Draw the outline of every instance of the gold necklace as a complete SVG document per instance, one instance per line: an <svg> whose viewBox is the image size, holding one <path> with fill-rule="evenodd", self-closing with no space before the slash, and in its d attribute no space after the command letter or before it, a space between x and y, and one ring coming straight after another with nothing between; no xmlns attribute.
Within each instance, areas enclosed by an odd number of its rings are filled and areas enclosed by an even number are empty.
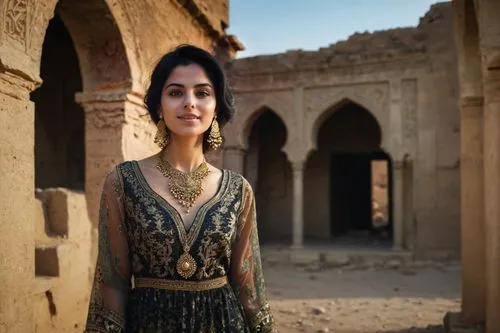
<svg viewBox="0 0 500 333"><path fill-rule="evenodd" d="M197 168L192 171L185 173L174 168L170 163L159 156L158 162L156 166L159 171L169 180L169 191L179 204L186 209L186 213L189 213L189 211L203 191L202 184L203 179L207 177L210 172L207 165L206 161L203 161Z"/></svg>
<svg viewBox="0 0 500 333"><path fill-rule="evenodd" d="M189 213L189 209L193 206L196 199L200 196L203 191L202 184L202 180L207 177L210 172L206 162L204 161L193 171L186 173L180 171L176 169L169 163L160 156L156 166L159 170L169 181L169 190L173 197L177 200L180 205L186 209L186 213ZM187 239L183 241L181 237L182 246L184 251L177 261L176 268L179 275L186 279L195 274L197 267L195 259L189 254L190 248Z"/></svg>

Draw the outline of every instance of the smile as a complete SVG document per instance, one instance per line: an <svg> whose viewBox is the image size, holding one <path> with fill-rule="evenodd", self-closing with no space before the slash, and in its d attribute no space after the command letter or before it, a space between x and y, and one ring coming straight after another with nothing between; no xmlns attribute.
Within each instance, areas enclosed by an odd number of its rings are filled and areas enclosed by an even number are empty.
<svg viewBox="0 0 500 333"><path fill-rule="evenodd" d="M185 120L195 120L200 119L200 117L193 115L182 115L184 116L179 116L178 119Z"/></svg>

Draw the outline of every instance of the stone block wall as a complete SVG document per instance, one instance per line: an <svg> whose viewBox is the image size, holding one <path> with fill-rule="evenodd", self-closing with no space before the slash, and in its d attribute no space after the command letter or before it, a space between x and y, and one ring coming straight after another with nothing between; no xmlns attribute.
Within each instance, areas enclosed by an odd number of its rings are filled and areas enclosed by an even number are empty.
<svg viewBox="0 0 500 333"><path fill-rule="evenodd" d="M91 243L91 223L88 217L85 197L84 193L58 188L58 189L37 190L35 218L35 285L34 300L35 332L45 333L50 332L82 332L87 312L92 277Z"/></svg>

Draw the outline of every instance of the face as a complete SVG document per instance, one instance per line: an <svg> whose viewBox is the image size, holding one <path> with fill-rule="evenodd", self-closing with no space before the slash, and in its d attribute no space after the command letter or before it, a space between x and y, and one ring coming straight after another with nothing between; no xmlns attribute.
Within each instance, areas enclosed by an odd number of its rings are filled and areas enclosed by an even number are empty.
<svg viewBox="0 0 500 333"><path fill-rule="evenodd" d="M172 137L180 136L185 137L200 137L210 126L215 115L216 101L214 88L212 83L208 78L204 70L200 65L195 64L191 64L186 66L179 65L172 71L165 84L162 91L160 115L164 118L165 123L169 130Z"/></svg>

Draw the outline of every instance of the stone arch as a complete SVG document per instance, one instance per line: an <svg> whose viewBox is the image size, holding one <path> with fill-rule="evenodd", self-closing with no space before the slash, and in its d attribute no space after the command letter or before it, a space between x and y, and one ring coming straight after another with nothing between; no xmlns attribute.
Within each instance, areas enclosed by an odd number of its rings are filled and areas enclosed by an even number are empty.
<svg viewBox="0 0 500 333"><path fill-rule="evenodd" d="M29 2L29 13L37 10L41 12L39 17L33 17L33 33L30 38L32 65L38 68L31 71L39 76L40 70L42 49L50 19L56 15L61 19L69 34L75 50L82 81L81 92L76 92L74 99L82 106L84 113L84 137L85 153L84 188L87 204L87 211L93 226L92 257L96 256L97 243L96 232L100 192L105 175L112 167L125 159L129 158L126 139L132 140L125 129L130 122L125 121L144 113L141 97L140 78L141 74L136 43L130 23L124 12L123 4L100 0L90 0L86 1L70 0L52 1L44 6L38 0ZM137 132L139 137L147 131L142 129L153 125L139 119L136 123L141 127ZM107 154L95 154L99 150L105 150ZM140 139L133 142L137 145L141 145ZM147 145L144 151L150 152Z"/></svg>
<svg viewBox="0 0 500 333"><path fill-rule="evenodd" d="M278 113L272 108L266 105L262 105L253 112L249 114L243 123L242 127L242 131L240 131L241 135L241 142L246 150L249 146L249 142L248 142L250 135L252 129L255 123L260 117L260 116L266 112L270 112L274 115L280 119L285 128L286 135L285 142L283 147L287 145L288 139L288 129L285 118Z"/></svg>
<svg viewBox="0 0 500 333"><path fill-rule="evenodd" d="M32 2L30 12L37 10L43 11L38 20L32 19L40 27L37 29L31 28L31 30L40 30L38 34L33 35L30 42L34 58L37 63L36 67L40 69L40 61L45 32L52 17L56 11L66 26L72 38L78 57L83 84L83 90L87 92L102 89L125 88L139 91L140 73L137 48L129 31L128 22L125 18L120 5L110 6L108 2L101 0L78 1L74 0L60 0L40 9L39 1Z"/></svg>
<svg viewBox="0 0 500 333"><path fill-rule="evenodd" d="M35 185L37 189L44 189L61 187L79 191L84 189L85 171L85 116L82 106L75 102L75 94L82 91L82 74L79 67L78 58L74 45L67 28L62 21L61 17L56 13L50 21L46 33L40 63L40 76L44 82L30 94L30 99L35 105L34 123L35 121Z"/></svg>
<svg viewBox="0 0 500 333"><path fill-rule="evenodd" d="M241 149L245 149L249 146L245 136L245 129L252 128L247 125L256 120L261 110L266 108L272 110L282 121L286 128L288 134L293 133L289 130L293 127L293 119L291 119L292 113L287 112L287 110L293 110L292 107L293 96L290 90L267 93L240 93L236 95L237 104L236 108L237 110L235 119L230 125L225 128L226 143L228 147L237 147Z"/></svg>
<svg viewBox="0 0 500 333"><path fill-rule="evenodd" d="M312 151L317 149L316 144L316 137L318 126L325 117L325 113L328 114L348 102L354 103L369 111L372 116L376 119L381 129L382 133L388 133L389 129L389 109L388 100L389 96L388 85L384 83L376 84L356 85L345 87L329 87L314 89L305 92L305 136L307 151ZM389 151L389 147L388 136L383 136L381 145L384 150Z"/></svg>
<svg viewBox="0 0 500 333"><path fill-rule="evenodd" d="M373 210L373 194L377 193L377 203L383 208L377 216L378 225L383 229L380 233L392 237L388 213L392 211L386 202L390 202L384 191L388 187L387 180L390 176L390 155L381 152L382 132L380 124L376 118L365 106L347 98L343 98L336 103L330 106L314 119L311 132L315 136L310 138L316 148L308 157L304 169L304 213L308 227L304 235L307 239L314 240L342 241L342 236L353 237L359 240L375 231ZM384 180L383 189L374 186L373 179ZM373 162L377 160L383 160L388 162ZM366 240L372 241L369 235Z"/></svg>
<svg viewBox="0 0 500 333"><path fill-rule="evenodd" d="M248 145L245 151L244 164L244 175L251 184L255 194L257 212L259 216L259 237L263 243L276 242L281 243L290 239L290 228L292 199L292 188L291 167L286 154L283 150L287 137L287 130L282 118L278 114L268 107L260 107L253 115L246 124L245 131L248 136L246 140Z"/></svg>
<svg viewBox="0 0 500 333"><path fill-rule="evenodd" d="M380 140L379 145L382 145L383 139L383 133L381 123L373 113L366 107L364 103L360 103L349 98L342 98L342 99L328 107L324 109L320 114L315 120L312 127L311 131L311 135L310 139L313 144L313 148L317 149L318 145L318 137L319 131L324 122L328 119L339 110L345 106L349 104L353 104L362 108L370 115L377 124L380 132Z"/></svg>

